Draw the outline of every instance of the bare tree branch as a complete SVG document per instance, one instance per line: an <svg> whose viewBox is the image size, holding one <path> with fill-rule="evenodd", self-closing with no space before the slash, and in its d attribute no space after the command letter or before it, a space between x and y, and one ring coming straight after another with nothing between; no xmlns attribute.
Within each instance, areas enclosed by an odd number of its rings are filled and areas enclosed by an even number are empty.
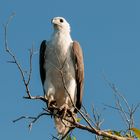
<svg viewBox="0 0 140 140"><path fill-rule="evenodd" d="M73 126L72 128L76 128L87 131L91 133L96 134L96 135L105 137L109 138L113 140L135 140L132 138L123 137L112 134L107 131L99 130L95 128L93 129L89 126L84 125L77 122L73 121L69 119L63 118L65 120L71 123ZM33 117L23 116L13 121L16 122L22 119L29 119L34 120L29 124L29 128L31 128L33 123L35 123L40 117L44 115L48 115L50 116L52 115L51 113L53 112L51 112L47 109L44 109L48 112L46 113L42 113L37 116L38 117ZM53 113L53 117L54 116L60 117L60 115L58 113L56 114ZM62 140L65 138L60 139ZM50 113L48 113L49 111Z"/></svg>
<svg viewBox="0 0 140 140"><path fill-rule="evenodd" d="M8 20L4 26L3 24L4 29L4 33L5 39L4 38L5 49L7 53L11 56L12 60L7 62L14 63L16 65L19 71L22 78L22 80L24 84L26 90L27 96L23 98L30 99L37 99L41 100L45 102L47 102L47 98L46 100L43 96L31 96L29 88L30 80L31 80L32 68L32 58L34 53L33 48L33 46L31 50L30 48L30 56L29 61L30 65L29 74L27 80L26 80L25 76L24 71L21 66L19 62L14 54L8 46L7 35L7 31L9 24L15 15L15 13L12 13L10 17L9 16Z"/></svg>
<svg viewBox="0 0 140 140"><path fill-rule="evenodd" d="M115 85L116 84L111 83L104 74L103 77L106 82L113 91L115 95L116 101L116 107L113 107L108 105L108 107L110 107L114 109L118 110L119 114L120 112L121 117L125 124L127 128L128 133L129 131L130 136L132 136L132 133L131 128L135 127L134 126L134 114L140 105L140 103L135 106L134 105L130 106L127 100L119 91ZM121 104L124 103L124 105Z"/></svg>

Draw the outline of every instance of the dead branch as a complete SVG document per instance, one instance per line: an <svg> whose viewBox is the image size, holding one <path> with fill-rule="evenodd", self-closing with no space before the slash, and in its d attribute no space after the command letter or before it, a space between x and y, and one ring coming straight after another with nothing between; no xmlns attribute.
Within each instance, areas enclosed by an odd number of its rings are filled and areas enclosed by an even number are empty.
<svg viewBox="0 0 140 140"><path fill-rule="evenodd" d="M47 99L42 96L31 96L29 88L30 80L31 80L32 68L32 60L34 52L33 47L31 48L33 49L30 49L29 61L30 65L29 74L27 80L26 80L24 71L21 66L19 62L16 57L12 51L8 46L7 33L7 31L9 24L15 15L15 13L12 13L10 17L9 16L8 20L4 26L3 24L4 30L4 35L5 39L4 40L5 48L6 52L10 55L12 60L8 62L12 63L16 65L19 71L22 78L22 80L26 90L27 96L26 96L23 98L30 99L37 99L41 100L45 102L47 102Z"/></svg>
<svg viewBox="0 0 140 140"><path fill-rule="evenodd" d="M115 84L109 81L105 75L103 75L103 77L105 81L108 85L113 91L115 96L115 101L116 99L115 104L117 106L113 107L109 105L105 105L107 106L118 111L120 113L121 117L125 124L127 128L127 130L130 134L131 137L132 135L131 127L132 129L134 126L134 114L139 107L140 106L140 102L139 104L130 106L127 100L117 88ZM121 104L124 103L124 105Z"/></svg>
<svg viewBox="0 0 140 140"><path fill-rule="evenodd" d="M52 115L50 113L44 112L42 113L40 113L37 117L23 116L22 116L15 120L13 120L14 123L20 120L25 119L32 120L29 124L29 130L33 129L32 128L32 125L43 116L48 115Z"/></svg>
<svg viewBox="0 0 140 140"><path fill-rule="evenodd" d="M110 138L112 140L135 140L132 138L130 138L118 136L110 133L110 132L102 130L99 130L95 128L93 129L89 126L78 123L79 122L71 121L70 119L62 118L65 120L69 122L73 125L72 129L70 131L74 128L77 128L82 130L87 131L93 134L95 134L99 136ZM16 122L22 119L30 119L32 120L30 124L29 125L29 129L31 130L33 124L42 116L47 115L52 116L56 117L54 116L60 117L59 113L55 114L54 113L52 114L53 113L49 111L51 110L45 109L44 109L46 112L41 113L36 117L22 116L19 118L13 121L14 122ZM65 137L61 138L61 140L65 139L63 138ZM55 110L57 108L56 106Z"/></svg>

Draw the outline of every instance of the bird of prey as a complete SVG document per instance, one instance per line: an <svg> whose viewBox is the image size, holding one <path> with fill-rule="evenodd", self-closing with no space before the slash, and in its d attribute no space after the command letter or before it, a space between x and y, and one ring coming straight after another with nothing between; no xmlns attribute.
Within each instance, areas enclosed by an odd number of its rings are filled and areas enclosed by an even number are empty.
<svg viewBox="0 0 140 140"><path fill-rule="evenodd" d="M68 22L62 17L55 17L51 20L54 30L54 31L49 41L44 40L41 44L40 49L40 56L39 60L40 64L40 74L43 87L44 93L45 98L48 100L48 108L52 106L53 104L61 110L65 111L69 110L76 114L77 113L77 109L81 108L83 92L84 70L83 55L82 50L79 43L77 41L73 41L70 34L70 26ZM54 117L56 128L58 132L61 136L63 136L67 133L69 129L68 124L70 123L67 123L67 125L64 124L66 121L56 116L54 116Z"/></svg>

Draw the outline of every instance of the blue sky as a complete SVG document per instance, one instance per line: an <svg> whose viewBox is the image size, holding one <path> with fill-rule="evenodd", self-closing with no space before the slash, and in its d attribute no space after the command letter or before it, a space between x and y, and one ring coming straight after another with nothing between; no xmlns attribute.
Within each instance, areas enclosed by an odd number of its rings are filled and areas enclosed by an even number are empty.
<svg viewBox="0 0 140 140"><path fill-rule="evenodd" d="M36 116L42 109L45 105L38 101L30 101L22 98L25 94L25 90L18 71L15 65L6 63L10 58L4 51L4 34L2 24L6 22L8 17L14 11L16 15L10 24L8 31L8 40L9 46L13 51L24 68L28 69L28 49L33 45L38 52L41 41L45 39L48 40L52 32L52 27L50 21L54 16L64 16L70 24L72 32L71 33L73 40L79 41L83 49L85 66L85 88L83 102L92 117L91 106L93 103L97 109L102 115L104 119L103 128L106 129L114 129L119 130L124 128L124 124L121 120L117 112L109 108L103 109L105 108L104 104L114 105L114 97L111 89L107 85L103 79L102 75L103 71L107 76L118 88L128 100L129 104L136 104L140 102L139 96L140 90L140 62L139 64L140 56L140 5L140 1L136 0L100 0L78 1L72 0L68 1L62 0L57 1L51 0L40 0L36 1L32 0L28 1L28 0L21 1L17 0L1 0L0 3L0 66L0 87L1 91L0 106L0 138L5 140L12 139L28 140L29 139L51 139L51 135L55 133L53 120L48 117L44 117L34 125L30 134L27 127L29 122L23 120L14 124L11 121L22 115ZM31 83L31 91L33 95L43 95L42 87L39 75L38 53L34 55L33 62L33 73ZM94 135L78 130L74 131L74 133L77 137L77 139L83 140L88 139L94 139ZM136 123L136 127L140 128L139 117L140 108L135 116Z"/></svg>

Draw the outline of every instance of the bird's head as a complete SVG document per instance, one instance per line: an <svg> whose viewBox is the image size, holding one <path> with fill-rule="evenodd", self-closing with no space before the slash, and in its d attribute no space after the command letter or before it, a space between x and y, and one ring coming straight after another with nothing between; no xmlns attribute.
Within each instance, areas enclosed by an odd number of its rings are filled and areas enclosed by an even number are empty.
<svg viewBox="0 0 140 140"><path fill-rule="evenodd" d="M62 17L54 17L51 22L52 22L54 29L55 30L67 32L70 32L70 26L68 22Z"/></svg>

